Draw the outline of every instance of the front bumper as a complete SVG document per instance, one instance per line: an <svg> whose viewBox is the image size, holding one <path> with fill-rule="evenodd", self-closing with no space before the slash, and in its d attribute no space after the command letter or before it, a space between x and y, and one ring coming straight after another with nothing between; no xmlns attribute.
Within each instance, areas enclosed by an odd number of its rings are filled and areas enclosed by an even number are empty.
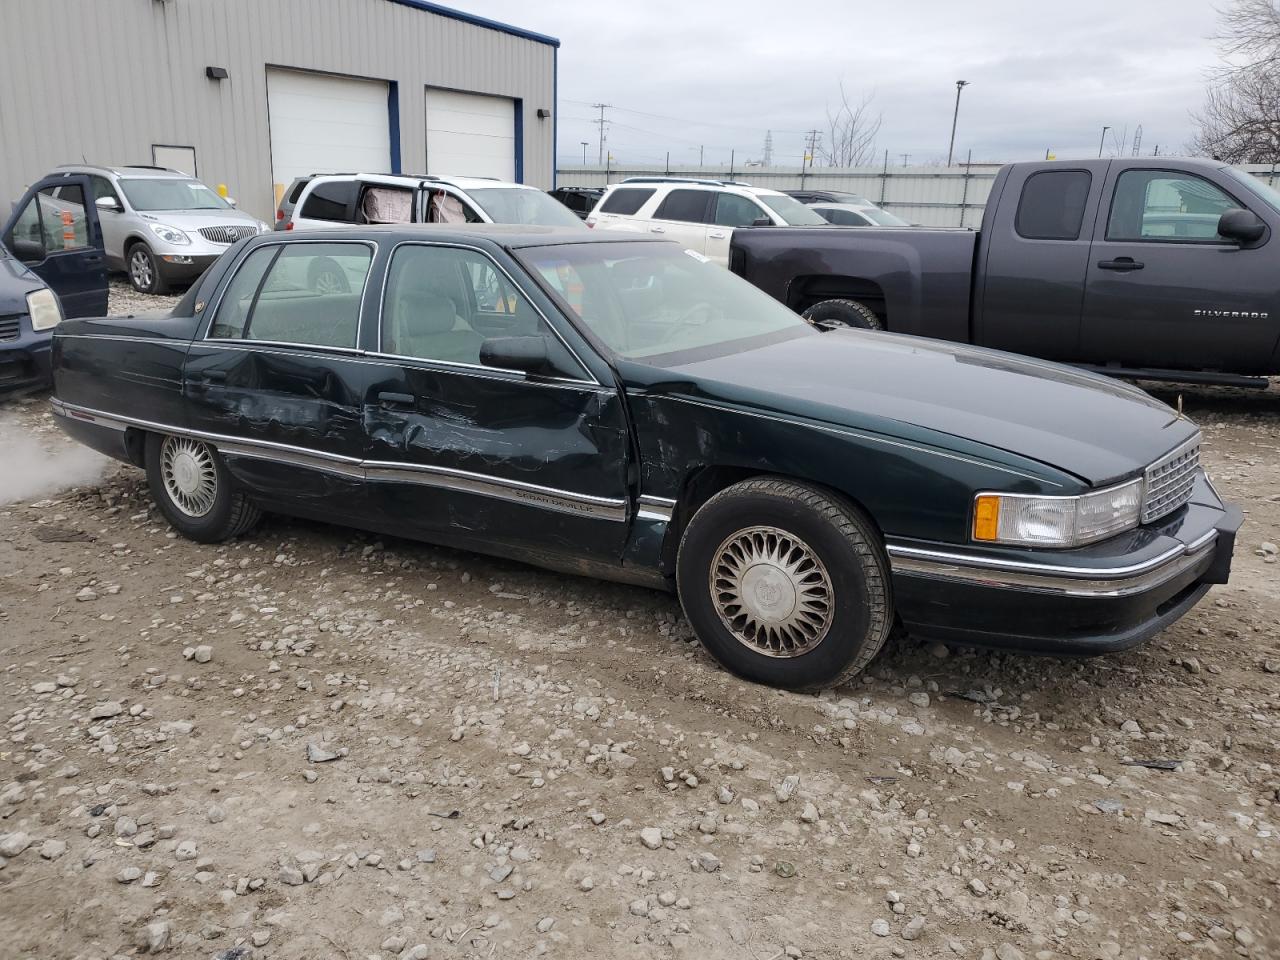
<svg viewBox="0 0 1280 960"><path fill-rule="evenodd" d="M155 256L158 269L166 280L182 282L195 279L202 275L209 266L217 260L220 254L208 255L195 255L184 253L156 252Z"/></svg>
<svg viewBox="0 0 1280 960"><path fill-rule="evenodd" d="M0 397L8 397L49 387L52 383L50 357L53 331L31 331L29 317L23 316L19 322L19 335L17 339L0 341Z"/></svg>
<svg viewBox="0 0 1280 960"><path fill-rule="evenodd" d="M1005 647L1028 652L1055 654L1107 653L1132 647L1166 628L1190 610L1214 584L1227 582L1241 510L1223 504L1202 474L1188 504L1157 524L1087 547L1064 551L1018 550L985 551L903 540L888 543L898 612L907 630L918 636L971 645Z"/></svg>

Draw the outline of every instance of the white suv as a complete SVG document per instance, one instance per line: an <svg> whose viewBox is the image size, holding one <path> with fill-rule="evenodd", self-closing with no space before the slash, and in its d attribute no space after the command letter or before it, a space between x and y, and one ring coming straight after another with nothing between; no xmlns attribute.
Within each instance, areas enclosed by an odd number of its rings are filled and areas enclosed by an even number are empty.
<svg viewBox="0 0 1280 960"><path fill-rule="evenodd" d="M581 220L564 206L537 187L483 178L387 174L333 174L312 176L295 199L285 230L331 228L349 224L434 223L489 223L563 226L583 229Z"/></svg>
<svg viewBox="0 0 1280 960"><path fill-rule="evenodd" d="M828 226L827 221L810 209L784 193L739 182L665 177L634 177L610 186L586 220L587 225L596 229L639 232L666 237L724 266L728 264L730 240L733 228L756 226Z"/></svg>

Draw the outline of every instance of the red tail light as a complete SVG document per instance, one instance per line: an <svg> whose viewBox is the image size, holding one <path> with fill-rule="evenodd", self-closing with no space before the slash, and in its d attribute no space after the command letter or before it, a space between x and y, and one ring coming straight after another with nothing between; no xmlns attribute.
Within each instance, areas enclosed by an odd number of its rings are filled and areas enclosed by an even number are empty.
<svg viewBox="0 0 1280 960"><path fill-rule="evenodd" d="M292 231L294 228L294 223L291 221L285 225L285 231Z"/></svg>
<svg viewBox="0 0 1280 960"><path fill-rule="evenodd" d="M277 208L276 215L276 220L280 221L284 220L285 216L283 210Z"/></svg>

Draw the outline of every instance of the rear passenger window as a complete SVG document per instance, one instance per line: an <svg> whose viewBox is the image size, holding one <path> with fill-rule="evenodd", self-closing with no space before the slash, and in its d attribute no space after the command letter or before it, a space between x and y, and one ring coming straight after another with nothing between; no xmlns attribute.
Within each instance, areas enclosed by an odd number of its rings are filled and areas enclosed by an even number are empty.
<svg viewBox="0 0 1280 960"><path fill-rule="evenodd" d="M318 184L306 198L301 214L303 218L345 222L350 220L350 209L358 187L356 181L332 181Z"/></svg>
<svg viewBox="0 0 1280 960"><path fill-rule="evenodd" d="M654 214L654 218L697 223L707 223L708 202L713 196L712 192L686 189L677 189L668 194Z"/></svg>
<svg viewBox="0 0 1280 960"><path fill-rule="evenodd" d="M1028 239L1053 240L1075 240L1079 238L1091 182L1090 172L1081 170L1051 170L1032 174L1024 184L1016 215L1015 228L1019 236Z"/></svg>
<svg viewBox="0 0 1280 960"><path fill-rule="evenodd" d="M600 212L627 215L634 215L655 193L655 189L621 188L612 192L601 205Z"/></svg>
<svg viewBox="0 0 1280 960"><path fill-rule="evenodd" d="M209 334L210 339L237 339L349 348L356 347L361 299L373 252L367 245L355 243L295 243L262 246L246 258L225 290Z"/></svg>

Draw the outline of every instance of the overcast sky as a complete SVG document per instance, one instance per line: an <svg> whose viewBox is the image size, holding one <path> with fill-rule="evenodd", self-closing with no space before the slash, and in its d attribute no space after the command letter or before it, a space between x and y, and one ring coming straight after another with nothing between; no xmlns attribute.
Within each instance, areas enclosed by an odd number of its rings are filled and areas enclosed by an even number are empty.
<svg viewBox="0 0 1280 960"><path fill-rule="evenodd" d="M806 129L825 126L826 108L836 102L841 79L854 100L868 93L884 121L876 145L899 165L905 152L913 163L945 160L957 78L972 82L962 95L956 145L958 158L972 150L974 161L1035 159L1050 149L1060 158L1096 156L1103 125L1131 138L1141 123L1143 152L1181 150L1193 132L1189 113L1201 104L1206 74L1216 61L1212 40L1216 18L1212 0L1071 0L1065 4L1020 0L810 0L793 6L779 0L535 0L453 0L460 8L560 38L559 161L581 163L584 139L592 162L598 150L591 102L610 102L607 146L620 161L663 161L697 163L699 145L705 146L707 163L760 157L766 129L773 129L775 163L799 163ZM1108 133L1108 152L1120 149Z"/></svg>

